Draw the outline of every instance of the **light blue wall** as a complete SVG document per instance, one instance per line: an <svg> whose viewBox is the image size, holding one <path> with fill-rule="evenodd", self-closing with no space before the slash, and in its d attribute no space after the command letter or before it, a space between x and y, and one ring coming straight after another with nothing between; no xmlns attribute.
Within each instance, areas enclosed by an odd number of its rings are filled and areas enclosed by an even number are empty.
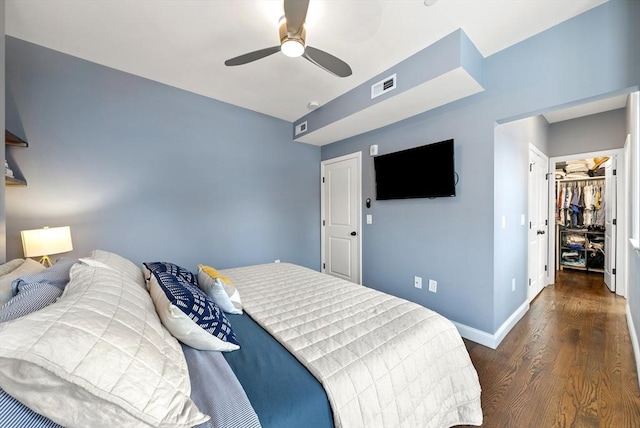
<svg viewBox="0 0 640 428"><path fill-rule="evenodd" d="M6 262L6 233L5 210L5 187L4 184L0 187L0 263ZM4 43L0 43L0 124L4 129L5 115L5 47ZM0 0L0 34L4 38L5 30L5 0ZM0 161L4 168L5 154L4 144L0 157Z"/></svg>
<svg viewBox="0 0 640 428"><path fill-rule="evenodd" d="M436 115L414 118L376 131L323 147L322 158L327 159L358 151L363 151L362 177L363 201L371 197L372 203L370 210L363 206L363 215L372 214L374 224L362 226L363 284L417 302L434 309L455 321L487 331L491 329L493 305L492 284L493 269L491 253L493 247L482 243L492 243L493 231L486 221L492 217L493 151L476 143L478 127L464 125L476 123L473 108L461 108ZM452 198L375 201L373 160L369 155L369 145L378 144L380 155L449 138L454 138L455 164L460 177L456 189L457 196ZM417 290L413 285L413 276L439 281L437 294L428 292L426 287ZM487 118L483 132L492 142L493 123Z"/></svg>
<svg viewBox="0 0 640 428"><path fill-rule="evenodd" d="M494 198L495 228L494 251L494 307L496 324L493 329L498 329L501 323L505 320L527 299L528 285L528 221L521 225L521 216L528 218L529 143L531 143L544 154L548 148L548 122L541 116L532 117L498 125L495 131L494 172L495 193ZM512 290L512 279L516 279L516 289ZM502 215L506 219L504 228L502 228Z"/></svg>
<svg viewBox="0 0 640 428"><path fill-rule="evenodd" d="M549 157L553 157L623 148L626 138L626 108L614 110L551 124L549 128Z"/></svg>
<svg viewBox="0 0 640 428"><path fill-rule="evenodd" d="M636 333L635 340L636 344L640 343L640 252L635 250L628 240L624 239L627 246L628 262L628 275L629 281L627 293L627 299L628 309L633 322L633 327ZM627 107L626 127L627 133L631 135L631 142L635 138L640 138L637 134L640 133L640 129L634 129L633 123L636 119L632 115L640 115L640 111L635 111L628 102ZM628 190L629 205L628 220L629 239L633 231L631 209L633 201L640 197L640 189L636 188L632 185ZM634 177L634 170L628 172L630 177ZM640 355L636 355L636 363L640 362ZM637 370L640 372L640 365ZM635 227L639 227L640 225L635 225Z"/></svg>
<svg viewBox="0 0 640 428"><path fill-rule="evenodd" d="M71 225L75 256L85 255L94 247L115 251L136 261L169 260L193 269L198 262L224 267L269 262L279 259L318 269L320 256L319 223L319 147L292 142L290 123L91 63L7 36L8 124L30 142L30 148L15 152L15 158L29 184L26 188L11 189L7 194L8 256L22 256L19 231L24 228Z"/></svg>
<svg viewBox="0 0 640 428"><path fill-rule="evenodd" d="M523 256L516 262L495 259L503 252L503 235L498 228L501 213L494 212L496 201L516 200L519 209L528 190L523 172L528 167L525 161L511 186L502 185L502 180L512 180L511 176L499 176L497 159L503 155L494 153L504 148L494 142L494 124L505 120L529 117L554 107L634 88L640 84L640 54L637 43L640 38L640 2L611 0L607 3L485 59L486 91L385 128L322 147L322 160L363 150L363 200L374 195L372 162L368 156L369 145L378 143L380 154L450 138L455 138L456 168L460 176L456 197L447 199L374 202L370 210L363 207L363 214L373 214L373 224L363 226L363 284L410 299L434 309L455 321L491 334L507 319L509 310L522 304L527 294L520 292L497 296L505 278L526 278L526 240L519 239L513 251ZM439 280L438 294L413 288L413 275ZM515 158L523 158L523 152L516 148ZM505 266L498 272L494 272L494 264Z"/></svg>
<svg viewBox="0 0 640 428"><path fill-rule="evenodd" d="M636 335L635 340L636 343L640 343L640 253L632 248L633 247L628 243L629 261L629 288L627 298L627 302L629 306L630 315L631 314ZM636 361L640 361L640 356L636 356ZM640 372L640 367L637 368Z"/></svg>

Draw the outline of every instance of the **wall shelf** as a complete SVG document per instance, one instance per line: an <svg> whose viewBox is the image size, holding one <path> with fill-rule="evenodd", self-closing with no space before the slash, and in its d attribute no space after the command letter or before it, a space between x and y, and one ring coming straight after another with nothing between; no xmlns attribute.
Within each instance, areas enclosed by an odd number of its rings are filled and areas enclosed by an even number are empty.
<svg viewBox="0 0 640 428"><path fill-rule="evenodd" d="M24 180L19 179L14 177L5 176L5 185L9 187L18 186L26 186L27 182Z"/></svg>
<svg viewBox="0 0 640 428"><path fill-rule="evenodd" d="M5 145L8 146L28 147L28 142L25 141L18 137L14 134L7 130L5 130Z"/></svg>
<svg viewBox="0 0 640 428"><path fill-rule="evenodd" d="M21 147L25 148L29 146L28 143L9 131L5 129L5 146ZM13 187L26 186L27 184L26 180L20 178L7 176L5 174L5 186L9 187Z"/></svg>

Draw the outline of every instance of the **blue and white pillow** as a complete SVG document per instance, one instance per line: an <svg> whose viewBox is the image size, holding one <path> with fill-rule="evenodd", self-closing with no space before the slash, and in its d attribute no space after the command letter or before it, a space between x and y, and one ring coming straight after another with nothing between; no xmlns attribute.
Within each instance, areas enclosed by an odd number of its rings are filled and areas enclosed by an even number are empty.
<svg viewBox="0 0 640 428"><path fill-rule="evenodd" d="M175 264L167 262L145 262L143 265L142 270L147 290L150 291L150 281L152 277L152 272L167 272L174 276L178 276L183 278L192 284L197 286L197 277L191 273L191 272L184 268Z"/></svg>
<svg viewBox="0 0 640 428"><path fill-rule="evenodd" d="M147 287L154 303L157 312L163 324L172 335L185 344L193 348L202 350L231 351L239 349L239 344L228 320L221 309L201 290L188 279L196 277L185 269L170 263L143 263L149 273ZM187 271L190 275L183 273Z"/></svg>
<svg viewBox="0 0 640 428"><path fill-rule="evenodd" d="M35 412L25 405L10 395L2 389L0 389L0 427L23 427L46 428L65 428L60 425Z"/></svg>
<svg viewBox="0 0 640 428"><path fill-rule="evenodd" d="M0 323L12 320L23 316L41 309L55 302L61 295L65 287L69 281L69 274L71 267L78 261L75 259L60 259L55 265L38 273L28 274L14 280L11 285L14 296L0 308Z"/></svg>
<svg viewBox="0 0 640 428"><path fill-rule="evenodd" d="M165 272L171 275L181 277L192 284L197 286L197 277L193 273L186 269L182 267L172 263L166 262L145 262L144 265L149 273L154 272Z"/></svg>

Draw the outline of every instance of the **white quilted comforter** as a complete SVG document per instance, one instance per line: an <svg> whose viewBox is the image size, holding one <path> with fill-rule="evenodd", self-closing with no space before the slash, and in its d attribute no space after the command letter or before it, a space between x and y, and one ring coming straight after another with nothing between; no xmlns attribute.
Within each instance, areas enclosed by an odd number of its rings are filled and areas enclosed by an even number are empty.
<svg viewBox="0 0 640 428"><path fill-rule="evenodd" d="M480 425L482 421L479 380L462 340L452 323L438 314L414 303L368 288L301 267L283 263L228 269L223 272L236 284L242 296L244 309L264 328L277 339L305 365L324 386L333 410L336 428L416 427L447 427L463 424Z"/></svg>

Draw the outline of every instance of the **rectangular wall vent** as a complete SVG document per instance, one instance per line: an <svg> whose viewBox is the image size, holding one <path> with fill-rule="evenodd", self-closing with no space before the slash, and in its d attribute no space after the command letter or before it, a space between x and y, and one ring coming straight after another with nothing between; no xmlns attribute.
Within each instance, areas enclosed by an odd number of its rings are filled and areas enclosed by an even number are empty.
<svg viewBox="0 0 640 428"><path fill-rule="evenodd" d="M307 131L307 121L306 121L299 124L295 127L295 134L296 136Z"/></svg>
<svg viewBox="0 0 640 428"><path fill-rule="evenodd" d="M371 86L371 100L379 96L396 88L396 74L394 74L386 78L381 81L376 83Z"/></svg>

